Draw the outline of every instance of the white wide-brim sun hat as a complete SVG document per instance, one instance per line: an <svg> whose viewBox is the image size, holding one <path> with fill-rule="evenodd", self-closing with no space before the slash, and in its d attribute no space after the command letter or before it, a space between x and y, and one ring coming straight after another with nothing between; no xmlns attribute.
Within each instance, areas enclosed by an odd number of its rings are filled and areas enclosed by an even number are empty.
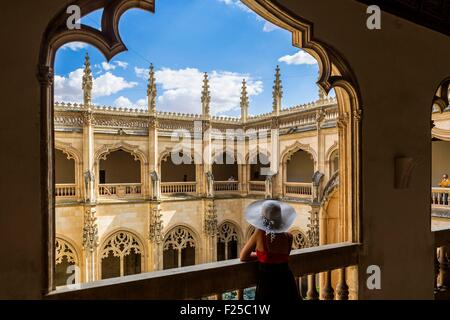
<svg viewBox="0 0 450 320"><path fill-rule="evenodd" d="M287 231L293 223L296 217L296 212L293 207L280 201L272 200L260 200L250 204L245 211L245 215L247 222L256 228L265 231L268 233L282 233Z"/></svg>

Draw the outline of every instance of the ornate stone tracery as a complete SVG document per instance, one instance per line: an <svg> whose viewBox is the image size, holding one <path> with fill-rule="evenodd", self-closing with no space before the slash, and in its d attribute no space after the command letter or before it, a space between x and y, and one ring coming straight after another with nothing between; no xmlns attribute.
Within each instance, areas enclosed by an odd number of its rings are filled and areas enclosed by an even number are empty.
<svg viewBox="0 0 450 320"><path fill-rule="evenodd" d="M102 247L100 255L101 259L107 258L111 252L114 257L122 258L133 253L143 255L143 248L138 238L129 232L125 231L118 231L111 236L107 239Z"/></svg>
<svg viewBox="0 0 450 320"><path fill-rule="evenodd" d="M196 247L196 242L192 232L184 226L178 226L173 229L166 234L164 242L163 250L168 250L172 249L178 251L180 251L188 247Z"/></svg>
<svg viewBox="0 0 450 320"><path fill-rule="evenodd" d="M77 265L79 264L79 260L76 252L73 246L67 241L59 237L56 237L55 242L55 264L57 265L62 263L64 258L66 258L68 263L72 264Z"/></svg>
<svg viewBox="0 0 450 320"><path fill-rule="evenodd" d="M219 228L218 237L218 241L222 242L223 243L228 243L232 241L239 241L239 234L237 228L234 224L228 222L224 222Z"/></svg>
<svg viewBox="0 0 450 320"><path fill-rule="evenodd" d="M302 231L298 230L292 230L291 232L293 236L293 238L292 249L296 250L297 249L301 249L309 247L309 242L308 238Z"/></svg>

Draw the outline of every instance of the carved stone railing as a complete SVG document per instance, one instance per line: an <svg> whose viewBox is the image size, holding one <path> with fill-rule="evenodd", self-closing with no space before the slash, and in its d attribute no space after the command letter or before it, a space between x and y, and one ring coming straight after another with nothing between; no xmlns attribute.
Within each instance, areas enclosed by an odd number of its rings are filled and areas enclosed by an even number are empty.
<svg viewBox="0 0 450 320"><path fill-rule="evenodd" d="M250 194L263 194L264 196L266 189L266 185L264 181L249 181L249 185L248 189Z"/></svg>
<svg viewBox="0 0 450 320"><path fill-rule="evenodd" d="M76 199L78 196L78 190L76 184L56 184L55 187L55 197L61 199Z"/></svg>
<svg viewBox="0 0 450 320"><path fill-rule="evenodd" d="M197 183L195 182L164 182L162 183L161 184L161 194L167 195L174 194L195 194L197 190Z"/></svg>
<svg viewBox="0 0 450 320"><path fill-rule="evenodd" d="M214 191L220 193L235 193L239 192L239 181L215 181L214 184Z"/></svg>
<svg viewBox="0 0 450 320"><path fill-rule="evenodd" d="M98 186L99 198L117 198L138 197L142 197L142 185L134 183L127 183L125 184L101 184Z"/></svg>
<svg viewBox="0 0 450 320"><path fill-rule="evenodd" d="M450 229L438 229L433 232L434 238L434 246L436 250L435 267L435 277L434 290L436 299L450 299Z"/></svg>
<svg viewBox="0 0 450 320"><path fill-rule="evenodd" d="M312 197L312 183L303 183L291 182L288 182L284 183L284 195L290 197L306 199L311 199Z"/></svg>
<svg viewBox="0 0 450 320"><path fill-rule="evenodd" d="M243 289L254 287L257 280L257 262L242 263L238 259L219 262L141 274L81 284L72 288L62 288L48 295L47 299L151 299L164 300L171 299L175 300L196 299L218 295L226 292L239 291L238 297L242 298ZM347 300L349 296L349 286L353 286L347 279L347 271L354 270L346 268L358 265L360 244L343 243L303 249L293 251L290 258L290 267L295 277L308 276L309 281L307 299L314 300L319 299L318 287L320 292L320 298L324 300ZM323 286L315 282L315 275L322 273L324 277ZM338 276L337 281L332 282L329 276L334 269ZM355 273L352 278L358 279ZM335 289L331 284L335 282Z"/></svg>
<svg viewBox="0 0 450 320"><path fill-rule="evenodd" d="M432 207L439 208L450 208L449 201L450 188L433 187L432 189L432 193L431 200Z"/></svg>

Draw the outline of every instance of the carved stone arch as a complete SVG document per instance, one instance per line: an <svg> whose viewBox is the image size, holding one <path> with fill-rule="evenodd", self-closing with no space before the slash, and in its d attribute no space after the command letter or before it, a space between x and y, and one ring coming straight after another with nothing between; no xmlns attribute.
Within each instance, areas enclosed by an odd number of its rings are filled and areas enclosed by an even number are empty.
<svg viewBox="0 0 450 320"><path fill-rule="evenodd" d="M331 157L334 152L339 150L339 145L338 141L335 141L332 146L328 149L325 155L325 161L329 162Z"/></svg>
<svg viewBox="0 0 450 320"><path fill-rule="evenodd" d="M251 164L250 162L254 160L254 158L260 155L261 154L265 156L270 160L271 156L271 152L269 150L265 150L259 151L259 150L255 152L247 152L245 159L245 160L247 164Z"/></svg>
<svg viewBox="0 0 450 320"><path fill-rule="evenodd" d="M307 234L298 228L293 228L289 231L293 236L293 241L292 246L293 250L306 248L310 246L310 242L308 238Z"/></svg>
<svg viewBox="0 0 450 320"><path fill-rule="evenodd" d="M55 238L55 264L61 263L64 256L66 256L69 263L72 263L77 266L80 266L80 256L74 241L65 236L56 233Z"/></svg>
<svg viewBox="0 0 450 320"><path fill-rule="evenodd" d="M433 99L432 107L436 106L439 110L441 114L450 104L450 92L449 94L450 86L450 77L449 77L440 83Z"/></svg>
<svg viewBox="0 0 450 320"><path fill-rule="evenodd" d="M137 245L133 245L126 250L137 248L136 253L140 253L143 259L146 255L145 243L136 231L128 228L120 227L121 228L116 228L105 235L102 238L99 242L100 244L99 249L100 247L99 254L99 260L101 260L104 249L108 242L121 233L122 233L130 237L129 241L135 241ZM123 252L126 253L128 252Z"/></svg>
<svg viewBox="0 0 450 320"><path fill-rule="evenodd" d="M168 160L171 155L173 148L174 147L166 147L163 151L159 153L158 161L158 165L160 166L162 162L168 161ZM203 159L203 155L199 155L194 151L196 150L191 150L192 165L193 163L194 165L194 159L197 157L201 157L201 159Z"/></svg>
<svg viewBox="0 0 450 320"><path fill-rule="evenodd" d="M247 242L256 230L256 228L254 226L250 225L247 227L246 234L246 240Z"/></svg>
<svg viewBox="0 0 450 320"><path fill-rule="evenodd" d="M227 219L225 220L224 220L220 223L218 229L220 234L221 229L224 225L228 225L234 228L236 235L238 244L241 244L243 239L243 234L241 229L237 223L231 220ZM219 242L219 237L218 240Z"/></svg>
<svg viewBox="0 0 450 320"><path fill-rule="evenodd" d="M122 141L114 144L104 145L95 152L94 158L97 164L101 160L106 160L109 154L119 150L122 150L129 153L133 156L135 161L141 161L141 165L147 165L147 157L143 151L138 147L140 146L132 145Z"/></svg>
<svg viewBox="0 0 450 320"><path fill-rule="evenodd" d="M316 166L317 160L318 159L317 154L311 146L307 144L303 144L298 141L296 141L291 145L286 147L281 154L281 163L285 164L286 163L290 160L295 153L301 150L304 151L309 154L312 159L314 163L314 167Z"/></svg>
<svg viewBox="0 0 450 320"><path fill-rule="evenodd" d="M191 238L190 243L187 243L187 245L191 245L191 243L194 245L192 246L196 248L196 256L197 254L197 249L199 249L201 244L201 238L194 228L187 224L181 223L177 223L176 225L168 226L166 232L164 232L163 239L163 247L165 247L165 243L168 237L179 229L181 229L188 233L184 235L190 234Z"/></svg>
<svg viewBox="0 0 450 320"><path fill-rule="evenodd" d="M80 151L73 147L72 144L68 143L60 142L62 141L55 140L55 149L57 149L61 151L65 154L67 155L67 159L69 160L71 159L75 160L76 165L77 164L81 163L82 156Z"/></svg>

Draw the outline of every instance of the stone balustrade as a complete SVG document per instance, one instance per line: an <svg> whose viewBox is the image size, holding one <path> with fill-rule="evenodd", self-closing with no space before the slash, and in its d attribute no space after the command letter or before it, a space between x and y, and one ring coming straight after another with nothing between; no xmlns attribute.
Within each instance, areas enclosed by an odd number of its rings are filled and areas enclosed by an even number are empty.
<svg viewBox="0 0 450 320"><path fill-rule="evenodd" d="M156 299L161 300L172 299L176 300L195 299L219 295L223 293L238 290L238 298L242 298L243 289L254 287L256 283L257 271L257 262L242 263L238 259L161 271L140 274L110 279L76 285L72 288L62 288L48 295L46 299ZM343 243L303 249L292 251L290 259L290 267L296 279L307 275L309 280L307 294L307 300L347 300L349 296L349 284L347 275L351 269L346 268L358 265L360 244ZM322 286L315 281L317 274L323 274L325 280ZM329 276L335 269L339 275L338 280L333 282ZM352 278L357 278L355 273Z"/></svg>
<svg viewBox="0 0 450 320"><path fill-rule="evenodd" d="M312 197L312 183L305 183L291 182L287 182L285 183L284 184L284 195L288 197L311 199Z"/></svg>
<svg viewBox="0 0 450 320"><path fill-rule="evenodd" d="M450 208L449 204L449 200L450 188L433 187L432 190L431 203L433 207L446 207Z"/></svg>
<svg viewBox="0 0 450 320"><path fill-rule="evenodd" d="M123 184L99 184L98 188L99 198L116 198L137 197L142 197L142 185L134 183L125 183Z"/></svg>
<svg viewBox="0 0 450 320"><path fill-rule="evenodd" d="M239 181L215 181L214 184L214 191L217 192L221 193L222 192L239 192Z"/></svg>
<svg viewBox="0 0 450 320"><path fill-rule="evenodd" d="M62 199L74 199L78 197L78 190L76 184L56 184L55 187L55 197Z"/></svg>
<svg viewBox="0 0 450 320"><path fill-rule="evenodd" d="M249 181L248 186L249 184L248 189L250 194L265 194L266 190L266 185L264 181Z"/></svg>
<svg viewBox="0 0 450 320"><path fill-rule="evenodd" d="M195 194L197 191L197 183L195 182L164 182L162 183L161 184L161 194L165 195L176 194Z"/></svg>
<svg viewBox="0 0 450 320"><path fill-rule="evenodd" d="M438 229L433 232L436 252L435 261L435 276L434 289L436 299L450 299L450 233L450 229Z"/></svg>

